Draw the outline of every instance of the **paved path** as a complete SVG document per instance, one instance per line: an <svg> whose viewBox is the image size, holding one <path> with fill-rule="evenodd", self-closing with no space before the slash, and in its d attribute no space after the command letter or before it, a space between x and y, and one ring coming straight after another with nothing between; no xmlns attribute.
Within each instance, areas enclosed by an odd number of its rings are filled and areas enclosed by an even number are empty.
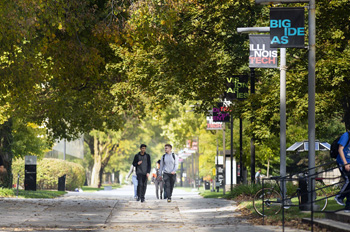
<svg viewBox="0 0 350 232"><path fill-rule="evenodd" d="M0 231L104 231L160 231L164 232L183 231L203 232L208 231L235 231L239 232L252 231L260 232L275 231L282 231L282 227L260 226L249 225L237 210L235 202L222 199L205 199L199 196L197 191L187 192L179 188L174 189L173 200L170 204L163 200L156 200L153 185L148 185L145 203L137 202L132 198L133 186L126 186L118 190L100 191L92 193L86 192L70 192L63 197L52 199L27 199L5 198L0 199ZM298 231L286 227L285 231Z"/></svg>

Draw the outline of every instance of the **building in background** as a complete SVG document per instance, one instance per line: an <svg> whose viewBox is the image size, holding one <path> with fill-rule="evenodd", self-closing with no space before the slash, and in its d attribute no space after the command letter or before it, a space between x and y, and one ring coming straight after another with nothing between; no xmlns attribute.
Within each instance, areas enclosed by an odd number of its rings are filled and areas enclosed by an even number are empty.
<svg viewBox="0 0 350 232"><path fill-rule="evenodd" d="M50 150L45 156L47 158L55 158L68 160L79 159L83 159L84 157L84 139L83 134L80 138L72 141L61 140L57 140L54 144L54 145L51 152Z"/></svg>

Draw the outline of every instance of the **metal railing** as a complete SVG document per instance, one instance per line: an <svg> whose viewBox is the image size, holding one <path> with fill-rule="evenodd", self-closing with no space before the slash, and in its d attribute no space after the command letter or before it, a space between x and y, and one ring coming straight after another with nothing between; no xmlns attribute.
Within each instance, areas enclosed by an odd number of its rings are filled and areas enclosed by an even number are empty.
<svg viewBox="0 0 350 232"><path fill-rule="evenodd" d="M318 188L315 188L315 180L320 179L321 174L330 172L335 170L339 168L336 162L329 162L317 166L313 168L305 170L296 174L284 176L284 177L278 176L280 177L262 178L262 187L264 190L264 182L268 182L275 181L279 187L281 192L282 216L282 224L283 232L285 229L285 207L291 207L295 206L309 208L311 213L310 217L311 221L311 231L313 231L314 223L314 213L322 212L333 213L343 210L344 209L340 209L331 211L327 210L321 211L316 209L315 203L335 196L338 193L328 194L324 197L318 198L316 196L318 191L324 190L336 186L342 185L345 181L340 174L335 176L329 177L322 177L322 180L326 180L328 182L332 182ZM298 181L300 185L300 181L306 181L307 185L307 192L300 192L300 194L308 196L308 202L297 205L290 204L291 198L287 196L286 190L285 186L288 181ZM263 224L265 224L264 217L265 219L264 206L264 196L262 199L263 220ZM299 175L302 174L307 174L315 168L315 173L311 175ZM297 178L293 178L293 176L297 176ZM309 186L314 186L313 189Z"/></svg>

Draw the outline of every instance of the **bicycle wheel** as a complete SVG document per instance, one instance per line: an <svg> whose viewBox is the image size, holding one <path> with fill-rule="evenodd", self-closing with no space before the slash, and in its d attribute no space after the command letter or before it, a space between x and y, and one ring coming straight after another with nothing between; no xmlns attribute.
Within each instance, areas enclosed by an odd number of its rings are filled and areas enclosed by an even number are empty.
<svg viewBox="0 0 350 232"><path fill-rule="evenodd" d="M282 206L281 201L281 196L277 191L272 188L266 188L258 191L255 195L253 201L253 205L255 210L260 216L264 216L275 215L279 213L281 209Z"/></svg>
<svg viewBox="0 0 350 232"><path fill-rule="evenodd" d="M319 189L326 186L325 185L323 182L317 181L316 182L316 187L315 185L316 191L316 197L315 204L318 205L318 210L323 211L324 211L327 206L328 202L328 200L326 192L325 193L324 189Z"/></svg>

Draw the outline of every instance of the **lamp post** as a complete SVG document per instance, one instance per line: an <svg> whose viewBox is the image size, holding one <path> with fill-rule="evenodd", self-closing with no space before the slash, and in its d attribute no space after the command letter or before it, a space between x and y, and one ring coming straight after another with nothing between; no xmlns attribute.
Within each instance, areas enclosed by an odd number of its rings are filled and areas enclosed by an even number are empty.
<svg viewBox="0 0 350 232"><path fill-rule="evenodd" d="M281 177L286 175L286 49L281 47L280 52L280 173ZM267 32L271 31L269 27L248 27L244 28L237 28L237 32L240 33ZM254 171L252 170L251 174L252 176L252 182L255 174L255 163L253 167L253 165L252 164L252 169L253 169L254 166Z"/></svg>
<svg viewBox="0 0 350 232"><path fill-rule="evenodd" d="M316 7L315 0L254 0L258 4L262 4L285 3L309 3L308 26L309 24L309 43L308 50L309 48L308 57L308 136L309 146L308 157L309 179L309 184L308 188L309 194L308 200L311 201L313 194L313 190L315 189L315 185L313 179L312 179L315 174L315 77L316 55L316 47L315 43L316 39L316 24L315 9Z"/></svg>

